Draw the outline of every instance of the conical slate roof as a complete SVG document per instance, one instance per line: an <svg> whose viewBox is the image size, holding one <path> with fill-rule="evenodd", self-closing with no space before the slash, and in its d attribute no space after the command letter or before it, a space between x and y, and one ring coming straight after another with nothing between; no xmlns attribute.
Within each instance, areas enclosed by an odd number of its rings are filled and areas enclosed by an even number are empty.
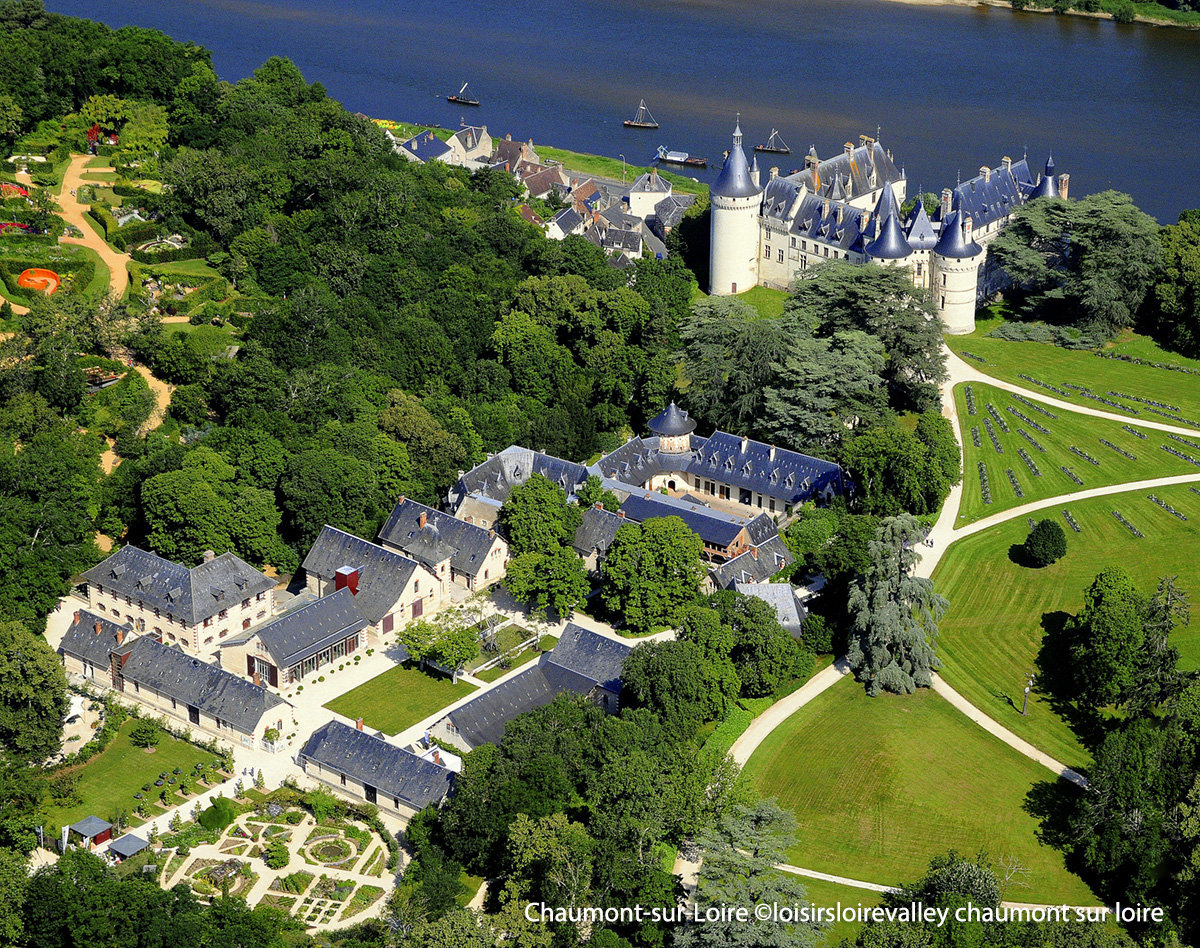
<svg viewBox="0 0 1200 948"><path fill-rule="evenodd" d="M751 197L760 194L762 190L758 185L754 184L746 157L742 147L742 132L738 123L733 135L733 145L726 158L720 174L710 189L710 196L733 197Z"/></svg>
<svg viewBox="0 0 1200 948"><path fill-rule="evenodd" d="M902 259L912 254L912 248L906 239L901 227L896 213L892 212L888 214L884 221L878 237L867 245L865 249L867 254L874 259L889 260ZM890 187L884 190L891 193Z"/></svg>
<svg viewBox="0 0 1200 948"><path fill-rule="evenodd" d="M964 236L962 215L957 211L952 211L942 226L942 231L934 252L943 257L963 258L972 257L982 252L982 248L972 240L968 242Z"/></svg>
<svg viewBox="0 0 1200 948"><path fill-rule="evenodd" d="M877 219L883 220L890 215L898 214L899 210L892 187L885 185L882 190L873 213Z"/></svg>
<svg viewBox="0 0 1200 948"><path fill-rule="evenodd" d="M673 401L665 410L647 423L649 430L655 434L668 437L689 434L696 429L696 423L688 416L687 412L679 409Z"/></svg>
<svg viewBox="0 0 1200 948"><path fill-rule="evenodd" d="M1058 197L1058 191L1055 174L1054 175L1055 165L1052 156L1047 161L1044 173L1037 185L1030 195L1030 200L1045 197Z"/></svg>
<svg viewBox="0 0 1200 948"><path fill-rule="evenodd" d="M909 245L914 250L926 250L933 249L938 241L922 202L919 198L914 211L910 216L910 220L906 237Z"/></svg>

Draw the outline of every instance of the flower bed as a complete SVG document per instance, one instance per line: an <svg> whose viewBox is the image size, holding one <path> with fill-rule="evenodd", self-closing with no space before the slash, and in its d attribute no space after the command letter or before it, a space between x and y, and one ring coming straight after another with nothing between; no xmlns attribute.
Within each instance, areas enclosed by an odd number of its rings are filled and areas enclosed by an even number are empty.
<svg viewBox="0 0 1200 948"><path fill-rule="evenodd" d="M1122 425L1122 429L1142 440L1146 440L1147 436L1144 432L1129 425Z"/></svg>
<svg viewBox="0 0 1200 948"><path fill-rule="evenodd" d="M1148 499L1177 518L1182 521L1187 521L1188 517L1168 503L1152 493L1148 495Z"/></svg>
<svg viewBox="0 0 1200 948"><path fill-rule="evenodd" d="M1010 467L1006 472L1013 490L1018 498L1023 498L1024 494L1015 474Z"/></svg>
<svg viewBox="0 0 1200 948"><path fill-rule="evenodd" d="M1089 463L1095 466L1099 466L1100 462L1074 445L1072 445L1067 448L1069 450Z"/></svg>
<svg viewBox="0 0 1200 948"><path fill-rule="evenodd" d="M1038 451L1045 453L1046 449L1031 435L1023 429L1017 429L1019 434Z"/></svg>
<svg viewBox="0 0 1200 948"><path fill-rule="evenodd" d="M341 919L347 919L364 911L381 898L384 894L384 889L368 885L361 885L347 904L341 915Z"/></svg>
<svg viewBox="0 0 1200 948"><path fill-rule="evenodd" d="M1081 528L1080 526L1068 509L1064 509L1063 512L1064 517L1068 524L1075 533L1081 533Z"/></svg>
<svg viewBox="0 0 1200 948"><path fill-rule="evenodd" d="M1180 436L1172 434L1165 435L1170 439L1183 444L1194 449L1200 450L1200 444L1189 440Z"/></svg>
<svg viewBox="0 0 1200 948"><path fill-rule="evenodd" d="M964 395L966 402L969 416L975 416L977 412L973 389L972 385L966 385L964 388Z"/></svg>
<svg viewBox="0 0 1200 948"><path fill-rule="evenodd" d="M1130 400L1158 408L1177 412L1182 410L1180 406L1139 397L1131 394L1111 390L1106 393L1114 397Z"/></svg>
<svg viewBox="0 0 1200 948"><path fill-rule="evenodd" d="M1041 476L1041 471L1028 453L1024 448L1018 448L1018 454L1026 464L1034 476Z"/></svg>
<svg viewBox="0 0 1200 948"><path fill-rule="evenodd" d="M1172 447L1164 444L1165 445L1161 445L1162 449L1196 466L1200 467L1200 461L1195 458Z"/></svg>
<svg viewBox="0 0 1200 948"><path fill-rule="evenodd" d="M1065 465L1061 465L1060 470L1070 479L1079 486L1083 486L1083 481L1076 475L1072 469Z"/></svg>
<svg viewBox="0 0 1200 948"><path fill-rule="evenodd" d="M1009 429L1007 424L993 404L989 402L986 406L989 413L1003 432L1008 433Z"/></svg>
<svg viewBox="0 0 1200 948"><path fill-rule="evenodd" d="M1035 401L1017 393L1010 393L1012 398L1020 402L1032 410L1053 420L1057 420L1057 416Z"/></svg>
<svg viewBox="0 0 1200 948"><path fill-rule="evenodd" d="M1004 450L1002 445L999 440L992 423L992 419L988 417L984 417L984 423L989 437L995 449L998 454L1003 454Z"/></svg>
<svg viewBox="0 0 1200 948"><path fill-rule="evenodd" d="M1030 382L1035 385L1046 389L1064 397L1069 397L1069 393L1061 389L1047 383L1043 382L1025 374L1019 374L1019 378Z"/></svg>
<svg viewBox="0 0 1200 948"><path fill-rule="evenodd" d="M1008 406L1008 411L1018 418L1026 424L1044 434L1050 434L1047 429L1024 414L1012 406ZM1024 435L1028 438L1030 436ZM1021 433L1024 434L1023 430Z"/></svg>
<svg viewBox="0 0 1200 948"><path fill-rule="evenodd" d="M978 448L981 447L981 439L978 426L973 426L971 430L972 436L973 445Z"/></svg>

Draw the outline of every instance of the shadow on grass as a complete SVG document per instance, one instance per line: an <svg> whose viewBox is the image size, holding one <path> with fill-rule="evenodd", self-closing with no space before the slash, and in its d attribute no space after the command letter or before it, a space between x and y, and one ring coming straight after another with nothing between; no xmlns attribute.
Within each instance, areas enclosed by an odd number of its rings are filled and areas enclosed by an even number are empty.
<svg viewBox="0 0 1200 948"><path fill-rule="evenodd" d="M1043 644L1036 659L1037 690L1047 697L1052 711L1065 720L1080 742L1090 750L1096 750L1106 733L1103 719L1091 709L1080 707L1074 700L1077 687L1074 679L1072 655L1074 636L1068 626L1069 614L1060 610L1042 614Z"/></svg>
<svg viewBox="0 0 1200 948"><path fill-rule="evenodd" d="M1094 877L1089 874L1076 845L1082 840L1072 827L1072 821L1081 801L1081 796L1085 791L1062 778L1036 783L1026 795L1022 807L1025 812L1038 820L1039 826L1037 833L1039 841L1061 852L1066 868L1084 880L1095 893L1099 891Z"/></svg>

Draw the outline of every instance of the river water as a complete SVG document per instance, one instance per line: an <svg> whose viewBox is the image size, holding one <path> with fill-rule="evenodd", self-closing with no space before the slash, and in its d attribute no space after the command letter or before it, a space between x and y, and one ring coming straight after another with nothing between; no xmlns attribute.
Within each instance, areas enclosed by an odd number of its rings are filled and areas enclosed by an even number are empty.
<svg viewBox="0 0 1200 948"><path fill-rule="evenodd" d="M762 140L776 127L794 151L775 160L785 172L800 164L810 144L824 158L858 135L877 133L909 175L910 189L936 190L1026 150L1039 165L1052 150L1059 172L1070 172L1072 195L1117 187L1162 222L1173 221L1181 209L1200 206L1200 33L1088 18L1015 13L1006 8L912 5L872 0L524 0L134 0L47 0L49 9L109 23L150 26L211 49L219 76L237 81L274 54L286 55L350 109L381 117L457 126L463 118L493 132L646 163L658 144L708 157L717 166L738 112L749 144ZM623 128L643 97L662 126L657 132ZM442 100L468 80L482 107L463 109Z"/></svg>

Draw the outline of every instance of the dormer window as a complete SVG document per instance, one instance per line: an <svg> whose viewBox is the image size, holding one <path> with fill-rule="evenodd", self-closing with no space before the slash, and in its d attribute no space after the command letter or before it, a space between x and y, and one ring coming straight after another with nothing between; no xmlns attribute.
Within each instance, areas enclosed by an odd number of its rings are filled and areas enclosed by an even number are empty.
<svg viewBox="0 0 1200 948"><path fill-rule="evenodd" d="M795 477L794 473L789 473L785 480L785 486L788 488L792 488L795 483Z"/></svg>
<svg viewBox="0 0 1200 948"><path fill-rule="evenodd" d="M117 564L111 569L112 576L117 579L121 578L126 570L125 564Z"/></svg>
<svg viewBox="0 0 1200 948"><path fill-rule="evenodd" d="M752 463L748 460L743 466L742 470L744 474L748 476L751 472L752 468Z"/></svg>

